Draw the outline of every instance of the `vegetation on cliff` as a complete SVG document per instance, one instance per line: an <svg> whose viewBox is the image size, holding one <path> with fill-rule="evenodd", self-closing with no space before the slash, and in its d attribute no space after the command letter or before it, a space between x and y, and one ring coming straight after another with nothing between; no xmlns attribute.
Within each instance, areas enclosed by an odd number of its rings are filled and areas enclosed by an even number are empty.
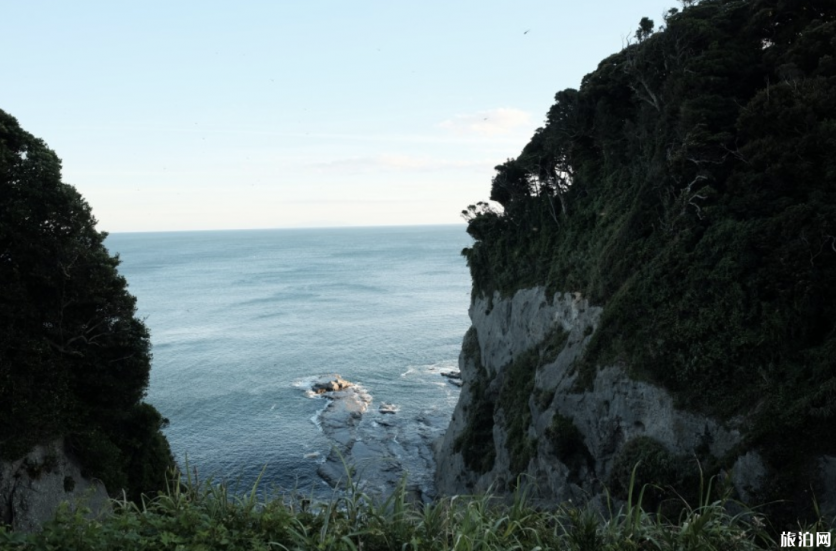
<svg viewBox="0 0 836 551"><path fill-rule="evenodd" d="M127 292L127 281L117 273L119 259L110 255L103 243L106 234L95 229L96 221L88 204L73 187L61 181L61 162L43 141L24 131L13 117L0 110L0 459L14 460L23 456L34 446L63 436L69 451L79 459L89 475L100 478L113 493L125 488L131 497L164 487L166 469L173 464L168 444L160 429L166 421L151 405L142 402L148 383L151 356L148 329L135 315L135 298Z"/></svg>
<svg viewBox="0 0 836 551"><path fill-rule="evenodd" d="M546 119L519 156L496 167L490 196L502 209L481 202L464 210L475 245L464 250L477 295L510 294L521 288L544 285L553 291L579 291L605 308L601 323L577 368L587 382L600 364L625 363L634 376L662 385L674 393L681 406L729 419L742 414L748 419L746 445L760 450L781 475L771 487L777 497L794 496L803 462L822 454L836 455L836 285L836 16L836 6L827 0L703 0L669 12L658 32L650 19L642 19L632 44L606 59L574 89L559 91Z"/></svg>

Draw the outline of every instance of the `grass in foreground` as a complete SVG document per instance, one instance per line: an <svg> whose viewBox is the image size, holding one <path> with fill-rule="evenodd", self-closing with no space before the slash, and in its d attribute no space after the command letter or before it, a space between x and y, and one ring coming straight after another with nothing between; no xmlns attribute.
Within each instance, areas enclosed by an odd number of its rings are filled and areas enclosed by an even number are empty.
<svg viewBox="0 0 836 551"><path fill-rule="evenodd" d="M403 484L386 500L374 500L349 483L350 491L327 502L313 502L298 496L278 496L272 499L260 499L255 489L243 496L231 496L226 485L195 481L178 475L167 491L138 505L126 500L115 500L112 514L97 520L86 519L84 509L73 512L64 507L39 534L24 535L0 528L0 550L103 550L353 550L578 550L747 550L779 547L764 529L764 519L746 507L739 514L730 514L725 499L686 507L677 522L666 521L640 507L643 491L631 496L622 508L604 515L590 508L563 506L549 512L528 505L523 491L509 504L487 496L458 496L438 500L432 504L411 504Z"/></svg>

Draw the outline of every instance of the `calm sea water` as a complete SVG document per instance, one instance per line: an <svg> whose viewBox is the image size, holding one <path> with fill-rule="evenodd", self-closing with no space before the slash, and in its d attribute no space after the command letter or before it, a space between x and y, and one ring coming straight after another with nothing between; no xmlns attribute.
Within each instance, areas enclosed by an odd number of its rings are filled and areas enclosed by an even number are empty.
<svg viewBox="0 0 836 551"><path fill-rule="evenodd" d="M240 481L242 489L250 486L264 468L264 482L268 487L309 489L322 487L315 468L332 446L315 422L326 401L305 395L304 389L313 376L335 372L367 389L376 402L391 402L401 407L398 415L409 420L426 411L452 412L458 393L438 372L456 367L462 337L467 329L470 279L460 250L472 242L461 225L429 227L370 228L110 234L105 245L122 258L121 270L138 302L139 313L151 330L154 357L148 399L171 423L166 433L179 463L187 459L204 476Z"/></svg>

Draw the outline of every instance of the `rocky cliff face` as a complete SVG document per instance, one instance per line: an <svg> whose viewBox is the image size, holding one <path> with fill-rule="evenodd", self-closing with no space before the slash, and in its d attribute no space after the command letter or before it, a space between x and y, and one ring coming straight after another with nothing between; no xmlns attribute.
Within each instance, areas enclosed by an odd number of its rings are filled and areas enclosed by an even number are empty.
<svg viewBox="0 0 836 551"><path fill-rule="evenodd" d="M726 422L677 408L673 395L658 386L631 378L625 365L603 366L585 378L576 364L598 324L603 309L590 304L581 295L565 293L548 296L542 287L519 291L509 298L475 298L469 311L473 326L465 338L459 364L464 385L448 431L436 444L436 484L441 495L487 491L508 492L521 474L528 478L537 497L551 501L600 499L605 486L615 492L628 483L634 464L642 459L655 483L698 485L699 468L715 471L742 499L755 500L769 478L770 470L757 450L746 448L747 419L741 417ZM836 457L823 456L812 459L804 471L824 511L836 512Z"/></svg>
<svg viewBox="0 0 836 551"><path fill-rule="evenodd" d="M109 509L108 495L103 484L97 480L89 480L83 477L78 463L64 451L63 440L58 440L50 444L37 446L23 458L10 462L0 462L0 523L10 525L14 530L28 532L39 529L42 524L53 518L61 503L67 502L72 509L82 505L97 514Z"/></svg>

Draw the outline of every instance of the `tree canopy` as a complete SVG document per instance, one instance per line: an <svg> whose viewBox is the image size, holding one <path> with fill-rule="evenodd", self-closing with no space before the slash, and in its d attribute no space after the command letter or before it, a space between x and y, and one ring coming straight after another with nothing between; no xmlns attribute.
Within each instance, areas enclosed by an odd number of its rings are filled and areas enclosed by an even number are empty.
<svg viewBox="0 0 836 551"><path fill-rule="evenodd" d="M648 18L641 19L635 42L605 60L574 89L559 91L545 122L518 157L498 166L490 196L504 207L503 213L486 208L472 210L468 231L477 241L465 251L477 295L508 294L525 287L544 284L553 291L581 291L606 310L579 369L588 381L598 366L621 361L638 377L665 386L676 395L681 405L725 417L746 416L746 444L765 452L790 480L800 459L835 452L833 427L836 421L836 214L836 6L828 0L701 0L670 11L658 30Z"/></svg>
<svg viewBox="0 0 836 551"><path fill-rule="evenodd" d="M165 471L172 461L167 441L160 431L165 421L155 409L142 401L148 384L151 357L149 334L143 322L136 317L136 299L128 292L126 280L118 272L119 257L111 256L104 245L105 233L98 231L90 207L73 186L61 182L61 161L42 141L23 130L12 116L0 110L0 457L17 460L35 445L61 436L89 473L102 479L111 492L127 489L132 496L163 487Z"/></svg>

